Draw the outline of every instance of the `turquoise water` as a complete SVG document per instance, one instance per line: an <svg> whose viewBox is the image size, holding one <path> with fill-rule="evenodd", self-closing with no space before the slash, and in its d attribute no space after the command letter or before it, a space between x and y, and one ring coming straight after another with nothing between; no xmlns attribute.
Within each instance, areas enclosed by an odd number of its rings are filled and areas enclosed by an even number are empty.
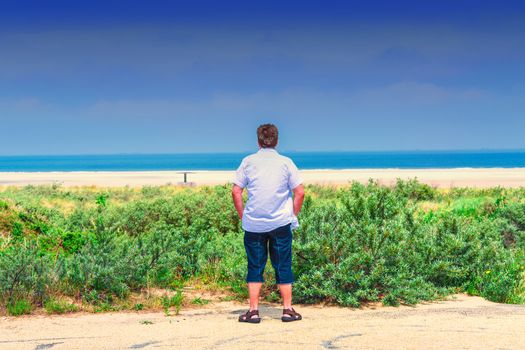
<svg viewBox="0 0 525 350"><path fill-rule="evenodd" d="M97 155L48 156L0 156L0 171L14 172L19 171L35 172L58 171L134 171L157 170L235 170L246 153L211 153L209 154L143 154ZM372 168L455 168L470 167L474 168L491 167L501 167L505 168L520 167L525 167L525 151L416 151L412 152L295 152L283 153L293 159L300 169L341 169Z"/></svg>

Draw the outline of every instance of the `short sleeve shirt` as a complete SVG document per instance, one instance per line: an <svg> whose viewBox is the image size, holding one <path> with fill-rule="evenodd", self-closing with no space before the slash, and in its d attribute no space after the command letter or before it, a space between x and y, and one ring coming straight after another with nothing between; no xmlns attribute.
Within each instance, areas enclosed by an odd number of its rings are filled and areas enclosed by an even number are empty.
<svg viewBox="0 0 525 350"><path fill-rule="evenodd" d="M257 233L268 232L280 227L294 222L292 190L299 186L302 182L298 169L290 158L280 155L275 149L267 148L261 148L258 152L244 158L236 172L234 184L242 188L247 188L248 198L243 215L242 226L244 230Z"/></svg>

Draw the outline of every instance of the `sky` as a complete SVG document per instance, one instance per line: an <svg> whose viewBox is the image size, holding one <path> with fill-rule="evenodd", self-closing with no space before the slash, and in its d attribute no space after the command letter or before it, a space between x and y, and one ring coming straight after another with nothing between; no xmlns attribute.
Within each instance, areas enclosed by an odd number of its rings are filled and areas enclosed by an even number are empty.
<svg viewBox="0 0 525 350"><path fill-rule="evenodd" d="M525 1L402 1L251 1L67 0L3 0L0 5L0 155L244 152L256 149L256 127L262 123L273 122L280 130L279 149L286 151L355 151L525 149Z"/></svg>

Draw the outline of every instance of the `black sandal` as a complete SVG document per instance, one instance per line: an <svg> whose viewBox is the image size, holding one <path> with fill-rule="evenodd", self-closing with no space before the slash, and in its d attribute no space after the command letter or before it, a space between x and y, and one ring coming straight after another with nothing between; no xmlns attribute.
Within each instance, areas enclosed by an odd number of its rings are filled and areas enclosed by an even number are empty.
<svg viewBox="0 0 525 350"><path fill-rule="evenodd" d="M283 315L281 318L282 322L289 322L298 321L302 319L302 316L298 313L292 308L288 309L284 309L283 311ZM284 316L287 315L289 316Z"/></svg>
<svg viewBox="0 0 525 350"><path fill-rule="evenodd" d="M260 323L261 321L261 317L260 319L258 310L254 310L250 311L250 310L244 314L239 316L239 322L256 323ZM253 316L258 316L254 318L253 317Z"/></svg>

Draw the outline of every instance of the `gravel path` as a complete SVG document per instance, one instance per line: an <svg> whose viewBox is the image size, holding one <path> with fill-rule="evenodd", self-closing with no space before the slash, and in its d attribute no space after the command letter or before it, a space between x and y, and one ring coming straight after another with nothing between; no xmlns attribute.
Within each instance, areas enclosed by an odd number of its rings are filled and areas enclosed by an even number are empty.
<svg viewBox="0 0 525 350"><path fill-rule="evenodd" d="M168 317L159 312L84 314L76 314L64 316L47 316L7 317L0 319L0 349L58 350L63 349L430 349L525 349L525 305L508 305L492 303L481 298L456 295L454 300L419 305L415 307L380 307L357 310L337 307L298 306L296 310L303 314L304 321L283 324L280 320L281 311L279 306L266 304L261 307L262 322L258 324L242 324L237 322L238 315L245 311L245 306L237 303L217 303L200 309L183 311L180 315Z"/></svg>

